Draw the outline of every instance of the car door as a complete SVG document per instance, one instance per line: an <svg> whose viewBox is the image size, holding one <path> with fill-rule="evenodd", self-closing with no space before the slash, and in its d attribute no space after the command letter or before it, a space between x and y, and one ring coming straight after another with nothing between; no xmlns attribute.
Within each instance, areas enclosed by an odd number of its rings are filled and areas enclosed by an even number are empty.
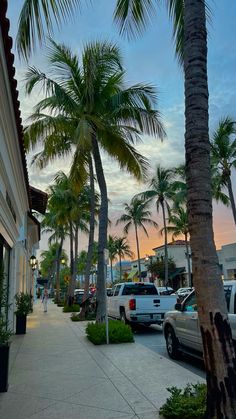
<svg viewBox="0 0 236 419"><path fill-rule="evenodd" d="M122 285L116 285L115 290L114 288L113 296L109 297L108 310L108 315L112 317L119 317L118 302L119 297L118 296L121 286Z"/></svg>
<svg viewBox="0 0 236 419"><path fill-rule="evenodd" d="M176 320L176 328L177 336L181 344L185 346L198 351L202 351L202 343L199 325L198 316L197 310L196 297L195 293L192 293L185 301L183 306L183 310L178 313Z"/></svg>

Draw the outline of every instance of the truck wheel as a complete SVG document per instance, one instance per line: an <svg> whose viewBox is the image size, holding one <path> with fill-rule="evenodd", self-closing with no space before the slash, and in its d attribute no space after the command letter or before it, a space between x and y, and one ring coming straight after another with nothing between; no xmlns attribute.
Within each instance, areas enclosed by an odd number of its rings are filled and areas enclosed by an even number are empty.
<svg viewBox="0 0 236 419"><path fill-rule="evenodd" d="M128 324L128 321L126 317L125 312L123 309L120 313L120 321L124 323L124 324Z"/></svg>
<svg viewBox="0 0 236 419"><path fill-rule="evenodd" d="M179 347L178 339L177 339L174 331L172 327L169 326L166 331L165 336L166 342L166 346L168 354L172 359L178 359L180 354Z"/></svg>

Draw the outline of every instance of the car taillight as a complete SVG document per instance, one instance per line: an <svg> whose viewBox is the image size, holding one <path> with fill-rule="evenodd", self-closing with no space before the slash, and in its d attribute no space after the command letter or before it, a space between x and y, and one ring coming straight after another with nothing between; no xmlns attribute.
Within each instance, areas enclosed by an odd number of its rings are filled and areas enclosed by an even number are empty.
<svg viewBox="0 0 236 419"><path fill-rule="evenodd" d="M129 309L132 310L136 310L136 300L134 299L130 299L129 302Z"/></svg>

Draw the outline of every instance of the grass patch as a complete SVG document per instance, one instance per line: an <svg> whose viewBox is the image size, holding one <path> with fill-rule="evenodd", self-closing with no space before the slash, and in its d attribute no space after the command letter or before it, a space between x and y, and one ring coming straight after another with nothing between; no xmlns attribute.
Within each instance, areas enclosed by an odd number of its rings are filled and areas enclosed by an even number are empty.
<svg viewBox="0 0 236 419"><path fill-rule="evenodd" d="M132 331L130 327L119 321L113 320L109 320L109 343L119 343L132 342L134 341ZM90 341L96 345L105 344L106 342L106 327L105 323L99 324L93 323L87 324L86 331L87 337Z"/></svg>
<svg viewBox="0 0 236 419"><path fill-rule="evenodd" d="M76 304L69 306L65 305L63 309L63 312L67 313L74 312L79 312L80 310L80 305Z"/></svg>
<svg viewBox="0 0 236 419"><path fill-rule="evenodd" d="M202 419L205 417L207 390L206 384L202 384L188 384L184 389L180 389L176 387L167 388L171 395L167 400L165 404L160 408L160 414L166 419Z"/></svg>
<svg viewBox="0 0 236 419"><path fill-rule="evenodd" d="M96 319L96 315L92 313L89 313L85 319L81 319L79 316L79 314L72 313L71 318L71 320L75 322L80 321L89 321L94 320Z"/></svg>

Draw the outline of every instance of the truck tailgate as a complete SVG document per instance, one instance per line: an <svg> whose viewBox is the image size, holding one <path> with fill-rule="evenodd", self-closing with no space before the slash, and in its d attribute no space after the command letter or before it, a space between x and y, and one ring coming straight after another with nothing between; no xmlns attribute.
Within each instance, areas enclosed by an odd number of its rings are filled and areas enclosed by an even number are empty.
<svg viewBox="0 0 236 419"><path fill-rule="evenodd" d="M161 312L159 313L165 312L171 310L173 310L176 303L176 301L177 297L175 295L171 296L164 296L155 295L151 296L135 296L136 304L136 312L145 313L145 312L156 313Z"/></svg>

